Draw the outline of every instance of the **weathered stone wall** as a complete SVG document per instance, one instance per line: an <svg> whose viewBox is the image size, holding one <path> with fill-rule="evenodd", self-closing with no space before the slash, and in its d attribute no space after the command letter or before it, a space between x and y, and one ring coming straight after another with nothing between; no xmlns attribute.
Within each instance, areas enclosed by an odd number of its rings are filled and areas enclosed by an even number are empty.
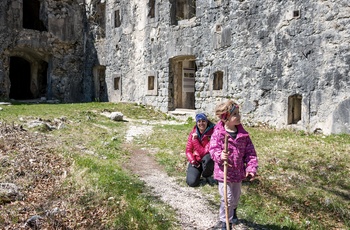
<svg viewBox="0 0 350 230"><path fill-rule="evenodd" d="M23 0L3 0L0 4L0 32L1 36L0 41L0 93L1 97L8 98L10 93L11 83L9 76L10 74L10 57L19 57L24 59L30 63L31 69L31 89L34 98L41 96L37 86L37 68L40 72L40 66L43 62L47 63L47 88L45 97L70 102L91 100L91 91L92 86L91 77L87 75L85 71L84 60L86 51L84 47L86 34L84 28L84 24L85 12L83 4L83 0L46 0L40 1L40 20L47 30L28 29L23 27L23 21L26 20L23 16Z"/></svg>
<svg viewBox="0 0 350 230"><path fill-rule="evenodd" d="M194 56L197 66L195 82L195 108L212 114L217 103L228 98L233 98L242 104L242 112L246 121L252 124L266 124L279 128L291 127L312 132L319 129L326 133L350 132L349 104L350 80L349 74L350 64L349 40L350 32L349 14L350 4L347 0L331 1L262 1L196 0L196 18L181 21L176 25L171 25L172 5L174 1L156 0L155 18L150 18L148 14L149 10L148 1L128 0L122 1L106 1L106 36L96 44L100 59L106 66L106 79L109 101L135 101L155 106L163 111L174 110L174 82L170 68L170 59L175 57ZM293 95L301 95L301 120L296 124L288 125L288 98ZM224 72L222 90L212 91L213 73L219 70ZM149 94L147 90L147 79L148 75L155 75L157 79L157 94ZM114 28L114 10L121 10L121 27ZM112 87L115 76L121 76L121 90L116 90Z"/></svg>
<svg viewBox="0 0 350 230"><path fill-rule="evenodd" d="M180 14L175 0L155 0L154 11L151 5L153 1L125 0L40 0L40 21L47 30L41 31L23 28L23 0L2 0L0 6L0 97L9 98L11 85L10 76L10 57L18 56L29 62L32 68L30 88L38 97L42 74L47 67L47 81L46 96L64 101L132 101L154 106L165 112L195 104L195 110L202 110L212 116L217 102L232 98L240 103L244 121L253 124L264 124L279 128L294 128L312 132L317 130L326 133L350 133L349 91L350 81L349 73L350 65L350 27L349 18L350 4L347 0L329 1L295 1L219 0L195 0L186 9L196 8L195 17L183 18L186 13ZM192 100L193 93L187 98L181 85L184 81L179 78L185 62L195 61L196 65L193 102L183 104L183 100ZM214 74L218 71L222 73L222 88L215 90Z"/></svg>

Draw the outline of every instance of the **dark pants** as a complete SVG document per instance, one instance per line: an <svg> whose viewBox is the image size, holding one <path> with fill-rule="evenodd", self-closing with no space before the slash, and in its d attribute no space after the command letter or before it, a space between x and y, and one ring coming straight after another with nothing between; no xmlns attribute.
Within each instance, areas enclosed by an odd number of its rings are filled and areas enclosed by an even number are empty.
<svg viewBox="0 0 350 230"><path fill-rule="evenodd" d="M200 179L201 175L204 177L210 177L213 173L214 167L214 163L210 156L210 154L206 154L202 159L202 162L200 163L200 167L197 168L193 166L189 163L188 166L187 170L186 183L191 187L195 187L199 185L200 183Z"/></svg>

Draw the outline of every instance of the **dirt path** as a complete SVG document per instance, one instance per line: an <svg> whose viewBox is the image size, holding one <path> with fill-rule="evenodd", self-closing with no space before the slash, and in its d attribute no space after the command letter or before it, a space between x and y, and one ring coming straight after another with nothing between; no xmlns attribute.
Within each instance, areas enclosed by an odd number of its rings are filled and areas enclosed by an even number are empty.
<svg viewBox="0 0 350 230"><path fill-rule="evenodd" d="M153 192L153 194L159 197L164 202L171 206L177 212L178 216L179 222L184 230L194 230L192 229L203 230L214 229L214 227L218 221L218 210L213 210L199 189L181 186L172 178L167 175L160 165L158 165L153 156L151 151L146 149L138 149L132 146L133 137L137 135L150 135L152 131L152 125L136 125L130 122L126 137L127 143L125 147L132 151L133 155L127 165L130 170L140 177ZM235 230L246 229L242 226L236 226Z"/></svg>
<svg viewBox="0 0 350 230"><path fill-rule="evenodd" d="M210 229L217 221L217 217L215 210L211 210L208 203L202 196L199 191L190 187L182 187L178 185L174 179L168 176L161 167L156 163L154 159L147 150L134 149L130 146L126 146L128 150L132 150L133 154L127 167L140 177L140 179L146 183L148 187L150 187L154 195L156 196L176 210L181 225L183 229L201 229L199 230Z"/></svg>

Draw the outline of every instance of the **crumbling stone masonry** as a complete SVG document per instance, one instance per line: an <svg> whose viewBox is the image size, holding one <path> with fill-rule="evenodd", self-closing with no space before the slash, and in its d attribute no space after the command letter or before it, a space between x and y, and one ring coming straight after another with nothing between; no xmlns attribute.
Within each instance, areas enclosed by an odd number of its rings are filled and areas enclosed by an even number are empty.
<svg viewBox="0 0 350 230"><path fill-rule="evenodd" d="M181 108L205 111L211 115L217 103L228 98L233 98L242 104L242 112L246 122L253 124L264 124L279 128L293 128L312 132L319 131L325 133L350 133L350 14L350 4L349 0L327 1L294 1L220 0L12 0L2 0L0 4L0 93L3 98L35 98L42 97L58 99L64 101L132 101L154 106L165 112Z"/></svg>
<svg viewBox="0 0 350 230"><path fill-rule="evenodd" d="M63 0L53 0L49 1L35 0L2 0L0 6L0 97L4 98L19 99L29 99L38 98L57 99L69 102L91 100L90 94L92 87L92 80L85 73L85 63L87 33L84 24L86 20L85 10L83 1Z"/></svg>

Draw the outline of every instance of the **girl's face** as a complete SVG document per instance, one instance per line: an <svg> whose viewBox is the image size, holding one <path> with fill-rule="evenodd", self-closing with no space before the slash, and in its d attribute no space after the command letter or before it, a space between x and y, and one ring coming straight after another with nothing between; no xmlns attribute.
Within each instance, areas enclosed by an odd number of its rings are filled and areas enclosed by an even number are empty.
<svg viewBox="0 0 350 230"><path fill-rule="evenodd" d="M227 121L227 125L231 126L235 125L239 125L241 122L241 117L239 112L239 108L235 108L231 115L229 117Z"/></svg>

